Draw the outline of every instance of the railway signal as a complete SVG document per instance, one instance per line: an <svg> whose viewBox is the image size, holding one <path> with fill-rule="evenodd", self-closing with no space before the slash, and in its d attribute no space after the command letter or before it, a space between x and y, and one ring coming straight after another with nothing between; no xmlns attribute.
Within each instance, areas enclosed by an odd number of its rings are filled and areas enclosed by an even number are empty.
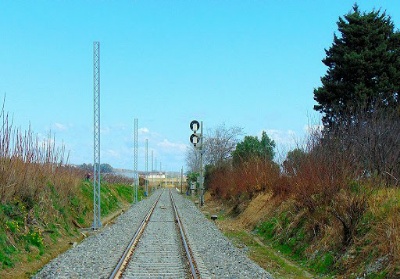
<svg viewBox="0 0 400 279"><path fill-rule="evenodd" d="M203 122L199 123L197 120L193 120L190 124L190 128L193 132L193 133L190 137L190 141L198 151L200 154L200 174L198 182L199 182L200 192L200 205L203 206L204 204L204 185L203 164L203 152L204 154L203 147ZM196 133L200 128L200 134Z"/></svg>
<svg viewBox="0 0 400 279"><path fill-rule="evenodd" d="M190 138L191 143L194 145L195 148L199 142L199 138L196 134L192 134Z"/></svg>
<svg viewBox="0 0 400 279"><path fill-rule="evenodd" d="M190 127L193 132L196 133L197 130L199 129L200 125L198 121L197 120L193 120L190 124Z"/></svg>

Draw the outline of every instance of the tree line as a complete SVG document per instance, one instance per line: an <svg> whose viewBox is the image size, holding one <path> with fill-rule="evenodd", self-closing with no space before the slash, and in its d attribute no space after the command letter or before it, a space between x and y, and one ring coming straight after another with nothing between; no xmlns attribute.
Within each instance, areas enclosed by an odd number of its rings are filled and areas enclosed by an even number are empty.
<svg viewBox="0 0 400 279"><path fill-rule="evenodd" d="M290 226L276 226L273 232L282 243L288 244L286 237L296 233L298 229L302 229L302 241L292 243L292 248L312 259L314 249L335 255L329 268L363 265L358 255L353 258L345 257L354 245L376 258L387 257L385 273L394 277L400 261L400 246L397 238L389 237L385 232L390 231L392 235L400 235L397 228L398 212L390 196L397 192L400 182L400 32L396 29L389 15L381 11L362 12L355 4L352 10L337 21L338 31L334 36L332 45L326 51L326 56L322 61L327 67L326 73L321 79L321 86L314 89L315 110L321 113L322 129L312 131L306 143L288 152L283 164L274 162L275 144L264 131L260 138L256 136L246 136L241 140L244 129L222 125L205 135L205 153L206 163L205 186L215 198L228 200L235 205L235 212L240 213L245 203L259 193L270 194L277 208L282 207L282 215ZM189 170L198 171L197 154L192 148L187 154L187 163ZM302 243L309 243L314 248L306 252ZM321 239L330 239L329 243L320 244ZM391 193L384 199L381 193ZM379 215L383 206L386 213ZM284 208L290 205L290 213ZM380 202L388 201L384 206ZM360 239L367 241L360 244Z"/></svg>
<svg viewBox="0 0 400 279"><path fill-rule="evenodd" d="M101 163L103 164L100 164L100 172L103 173L113 173L114 171L113 167L109 164L105 163ZM94 168L93 164L89 163L89 164L84 163L80 165L77 167L83 170L87 173L92 173L94 169Z"/></svg>
<svg viewBox="0 0 400 279"><path fill-rule="evenodd" d="M390 16L381 11L361 12L356 3L351 11L337 21L338 34L334 34L332 47L325 49L326 56L322 61L328 68L326 74L321 79L321 85L314 90L315 110L321 113L323 126L322 135L311 135L318 144L312 143L313 149L300 147L289 152L281 168L288 174L294 174L307 153L319 151L323 148L331 150L331 157L336 152L348 156L357 171L369 176L377 175L388 183L399 184L400 175L400 31L396 30ZM275 154L275 143L264 131L259 139L255 136L246 136L239 142L239 137L243 136L243 129L239 127L226 127L223 123L205 136L204 145L205 164L208 170L228 165L238 166L250 161L261 160L272 162ZM199 155L193 148L187 152L186 160L189 171L199 170Z"/></svg>

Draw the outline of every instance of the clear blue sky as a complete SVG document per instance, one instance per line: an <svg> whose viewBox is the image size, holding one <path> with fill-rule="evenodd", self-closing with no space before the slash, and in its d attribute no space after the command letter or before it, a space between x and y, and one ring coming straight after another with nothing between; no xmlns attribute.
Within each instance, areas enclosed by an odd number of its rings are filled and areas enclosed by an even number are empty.
<svg viewBox="0 0 400 279"><path fill-rule="evenodd" d="M331 46L338 18L351 10L355 0L257 1L14 1L0 0L0 97L6 96L6 110L13 116L14 126L25 129L30 125L39 136L45 137L51 130L59 144L63 143L70 152L70 164L93 163L93 41L101 41L101 162L120 168L133 169L133 118L139 118L139 169L144 169L144 141L149 138L149 155L153 151L158 163L162 162L163 170L178 170L185 165L185 154L191 132L188 125L192 119L203 120L206 130L222 124L242 127L247 135L260 135L263 129L275 140L283 153L305 137L307 124L319 124L320 115L313 111L313 89L320 85L320 77L325 74L326 68L321 61L325 55L324 49ZM400 25L400 1L379 1L358 1L361 11L383 8L391 17L398 29Z"/></svg>

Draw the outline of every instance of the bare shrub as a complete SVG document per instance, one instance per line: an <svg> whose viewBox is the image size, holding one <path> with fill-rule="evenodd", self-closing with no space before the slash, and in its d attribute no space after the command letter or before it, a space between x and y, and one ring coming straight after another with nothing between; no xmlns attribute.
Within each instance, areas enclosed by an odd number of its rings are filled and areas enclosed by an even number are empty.
<svg viewBox="0 0 400 279"><path fill-rule="evenodd" d="M26 203L28 207L39 202L49 185L57 188L62 200L67 202L68 198L78 186L81 178L83 177L80 171L75 168L67 166L67 161L64 147L56 147L55 141L50 134L46 139L42 140L37 136L34 135L31 129L24 131L13 127L8 116L3 110L1 114L2 126L0 133L0 201L3 203L11 202L17 198Z"/></svg>
<svg viewBox="0 0 400 279"><path fill-rule="evenodd" d="M335 218L339 220L342 226L342 244L346 247L352 244L353 239L356 233L356 230L361 219L367 208L367 194L363 193L352 193L343 189L335 195L331 202L331 204L328 208L328 212L332 214Z"/></svg>
<svg viewBox="0 0 400 279"><path fill-rule="evenodd" d="M231 158L231 155L236 146L238 142L238 137L243 134L243 128L234 126L232 127L226 127L224 123L212 130L209 130L207 135L205 135L204 143L204 160L206 164L216 165L224 164L225 161Z"/></svg>
<svg viewBox="0 0 400 279"><path fill-rule="evenodd" d="M250 199L260 192L270 190L278 185L285 185L280 187L282 192L287 192L287 184L280 183L280 173L279 166L274 162L267 160L267 161L256 158L254 160L250 160L233 166L228 162L223 165L212 168L207 176L209 177L207 186L210 191L217 197L230 199L238 201L244 197Z"/></svg>
<svg viewBox="0 0 400 279"><path fill-rule="evenodd" d="M227 163L226 165L215 167L211 170L210 169L208 188L214 196L224 199L229 199L232 197L233 183L232 171Z"/></svg>
<svg viewBox="0 0 400 279"><path fill-rule="evenodd" d="M400 181L400 118L398 112L394 111L389 111L382 108L377 108L367 112L360 110L356 115L351 123L338 124L333 127L326 136L331 139L335 138L341 145L342 150L349 158L353 162L353 166L363 170L364 176L377 179L388 185L399 185Z"/></svg>
<svg viewBox="0 0 400 279"><path fill-rule="evenodd" d="M105 173L102 180L108 183L115 184L125 184L127 185L132 184L134 183L134 179L126 176L114 174L115 173L107 173L106 175Z"/></svg>
<svg viewBox="0 0 400 279"><path fill-rule="evenodd" d="M293 197L300 208L306 208L309 212L311 218L321 219L321 212L326 212L339 221L342 226L342 244L346 246L350 245L355 235L355 230L367 207L367 201L368 193L360 186L358 182L362 177L363 169L361 165L357 163L354 156L349 156L348 149L343 147L343 142L339 136L328 136L315 132L308 141L307 151L296 164L296 171L291 173L287 178L291 187Z"/></svg>

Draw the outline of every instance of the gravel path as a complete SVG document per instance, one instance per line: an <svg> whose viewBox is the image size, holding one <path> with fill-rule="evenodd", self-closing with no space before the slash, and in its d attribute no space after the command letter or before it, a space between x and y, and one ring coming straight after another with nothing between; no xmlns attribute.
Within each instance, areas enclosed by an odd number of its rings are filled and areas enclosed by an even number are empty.
<svg viewBox="0 0 400 279"><path fill-rule="evenodd" d="M34 276L34 278L107 278L111 272L145 215L159 194L159 190L148 198L134 205L125 213L117 218L114 225L104 228L53 260ZM272 278L272 276L248 258L227 239L209 219L208 221L192 202L173 191L175 200L185 228L188 238L201 272L201 278Z"/></svg>

